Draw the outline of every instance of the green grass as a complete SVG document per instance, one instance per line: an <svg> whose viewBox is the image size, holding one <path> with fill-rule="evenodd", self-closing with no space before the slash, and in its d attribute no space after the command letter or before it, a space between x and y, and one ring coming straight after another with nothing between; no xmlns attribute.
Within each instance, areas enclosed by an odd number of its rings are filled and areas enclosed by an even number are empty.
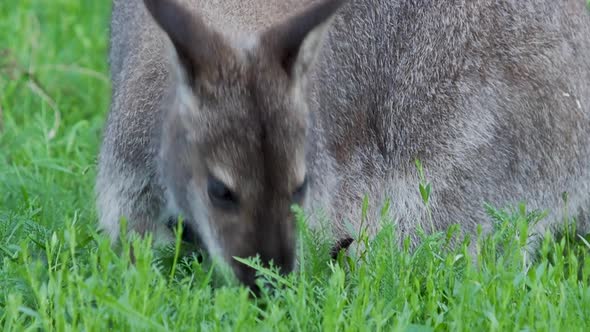
<svg viewBox="0 0 590 332"><path fill-rule="evenodd" d="M300 214L302 268L287 278L276 278L272 270L261 269L261 276L277 287L275 292L265 291L258 300L250 298L247 289L225 282L215 270L187 256L172 264L175 251L149 251L149 239L134 243L140 248L136 266L130 268L128 260L113 253L105 238L95 233L96 218L92 189L96 172L95 160L110 96L106 59L109 1L42 0L0 1L0 180L0 331L46 330L67 331L134 330L143 331L180 330L315 330L459 331L488 330L582 331L588 328L590 313L589 265L584 254L586 245L546 237L540 261L526 269L521 250L526 225L538 215L517 209L510 213L493 212L498 220L498 232L491 238L473 238L480 248L476 264L466 254L467 240L459 240L459 246L448 246L455 232L425 236L423 244L413 252L394 246L395 229L389 225L360 254L342 257L335 263L328 259L329 244L318 235L307 230L304 219ZM427 196L430 186L421 182L420 191Z"/></svg>

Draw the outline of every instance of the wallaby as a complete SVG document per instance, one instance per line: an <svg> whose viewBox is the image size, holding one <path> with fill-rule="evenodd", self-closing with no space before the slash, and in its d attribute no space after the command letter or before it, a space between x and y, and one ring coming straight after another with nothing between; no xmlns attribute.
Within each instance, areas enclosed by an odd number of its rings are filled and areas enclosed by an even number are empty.
<svg viewBox="0 0 590 332"><path fill-rule="evenodd" d="M113 85L112 103L100 155L97 190L100 225L117 241L120 217L127 217L130 229L141 234L151 232L162 241L173 238L167 222L182 214L193 241L200 241L211 256L222 258L244 284L254 285L254 272L231 258L259 255L264 263L274 262L286 274L294 268L296 239L291 204L298 203L311 213L322 209L331 220L330 228L336 240L348 239L361 225L361 200L367 194L374 210L389 197L399 236L409 236L416 244L418 227L440 231L458 222L465 233L474 233L479 225L490 232L492 223L483 206L486 202L500 207L523 200L529 208L549 210L549 215L534 227L533 234L558 227L564 219L563 192L569 195L567 211L577 218L579 232L589 231L586 215L590 202L590 16L583 0L478 0L474 1L342 0L292 1L114 0L112 15L110 60ZM418 190L417 158L434 186L429 202L431 221ZM377 217L366 220L370 235L380 230Z"/></svg>

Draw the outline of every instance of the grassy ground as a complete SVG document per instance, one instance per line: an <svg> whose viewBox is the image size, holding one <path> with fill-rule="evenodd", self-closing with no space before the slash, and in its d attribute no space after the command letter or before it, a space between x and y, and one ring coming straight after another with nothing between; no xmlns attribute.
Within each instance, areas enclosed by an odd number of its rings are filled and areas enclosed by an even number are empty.
<svg viewBox="0 0 590 332"><path fill-rule="evenodd" d="M96 219L92 190L96 170L95 159L109 98L106 56L109 1L42 0L0 1L0 327L2 331L42 330L72 331L123 330L282 330L393 330L397 331L466 330L495 330L581 331L587 329L590 315L590 267L585 258L568 249L583 250L585 245L573 245L567 241L544 240L542 260L526 269L519 248L524 241L518 236L536 215L517 209L510 213L496 213L499 232L491 239L476 238L480 252L477 265L465 256L465 245L450 250L447 245L454 232L426 237L423 245L413 253L393 247L394 229L388 226L361 256L343 257L335 264L327 260L328 244L302 227L302 268L287 279L274 278L273 271L261 270L261 275L279 288L274 292L264 292L258 300L251 299L245 289L221 282L215 271L191 259L181 259L174 264L175 251L154 252L148 249L149 241L135 243L141 248L136 267L130 269L128 262L111 251L105 239L94 232Z"/></svg>

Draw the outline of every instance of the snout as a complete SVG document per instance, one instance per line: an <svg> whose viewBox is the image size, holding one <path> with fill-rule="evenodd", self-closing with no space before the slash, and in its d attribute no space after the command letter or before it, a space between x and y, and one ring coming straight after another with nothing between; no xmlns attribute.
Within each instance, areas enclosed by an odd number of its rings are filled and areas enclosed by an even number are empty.
<svg viewBox="0 0 590 332"><path fill-rule="evenodd" d="M263 267L268 268L272 267L278 269L280 275L285 276L292 272L294 268L295 256L295 249L293 244L288 241L265 241L268 243L263 243L256 252L255 254L252 254L248 257L253 257L258 256ZM234 271L239 281L257 293L258 289L256 283L256 270L248 266L237 261L234 261Z"/></svg>

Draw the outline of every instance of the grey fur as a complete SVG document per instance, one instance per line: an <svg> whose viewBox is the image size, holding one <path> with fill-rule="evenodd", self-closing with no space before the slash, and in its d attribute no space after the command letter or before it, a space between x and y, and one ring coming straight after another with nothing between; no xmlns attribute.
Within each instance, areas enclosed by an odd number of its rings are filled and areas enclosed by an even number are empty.
<svg viewBox="0 0 590 332"><path fill-rule="evenodd" d="M212 212L202 194L186 192L189 175L170 174L203 167L199 156L187 142L204 140L224 133L252 144L217 147L234 173L237 187L247 191L257 186L235 168L242 164L255 179L272 171L258 160L268 158L247 147L262 144L257 133L264 125L283 128L267 139L291 157L279 156L286 188L293 189L296 164L302 160L301 149L305 148L306 169L312 180L304 203L310 212L322 208L332 218L331 228L336 239L350 236L347 221L359 228L361 200L366 193L376 205L390 197L399 231L416 241L417 225L430 229L417 187L418 179L414 159L420 159L434 187L430 203L436 230L459 222L467 233L474 233L479 223L488 231L492 225L483 208L484 201L500 207L523 200L529 208L550 210L549 216L534 228L536 234L559 226L564 216L562 192L569 192L568 211L579 219L578 230L588 232L586 215L590 200L590 18L584 0L484 0L470 1L348 0L328 27L322 46L308 46L310 52L319 52L312 70L297 77L294 89L287 88L284 79L267 76L260 63L269 53L261 34L314 1L180 0L182 4L205 19L212 30L219 31L232 50L232 59L218 59L227 72L219 75L211 93L219 99L217 106L205 105L186 89L170 43L139 0L114 0L110 56L113 85L112 105L104 135L97 186L100 225L117 240L119 217L126 216L137 232L154 231L165 239L171 236L163 221L181 210L200 233L217 221L205 222ZM233 242L248 242L269 225L246 218L233 235L204 245L230 262L226 249ZM259 97L261 112L250 109L252 89L269 95ZM243 78L260 69L262 79L253 87L243 83ZM283 210L270 203L268 220L286 218ZM262 114L274 106L284 111L283 121ZM270 243L284 237L279 229L266 234ZM380 230L375 217L369 219L370 234ZM261 197L254 195L251 204L262 205ZM225 78L235 79L235 85L227 85ZM167 193L170 187L177 187L176 195ZM275 188L257 188L268 194ZM292 133L307 133L304 140ZM258 246L255 251L274 250Z"/></svg>

